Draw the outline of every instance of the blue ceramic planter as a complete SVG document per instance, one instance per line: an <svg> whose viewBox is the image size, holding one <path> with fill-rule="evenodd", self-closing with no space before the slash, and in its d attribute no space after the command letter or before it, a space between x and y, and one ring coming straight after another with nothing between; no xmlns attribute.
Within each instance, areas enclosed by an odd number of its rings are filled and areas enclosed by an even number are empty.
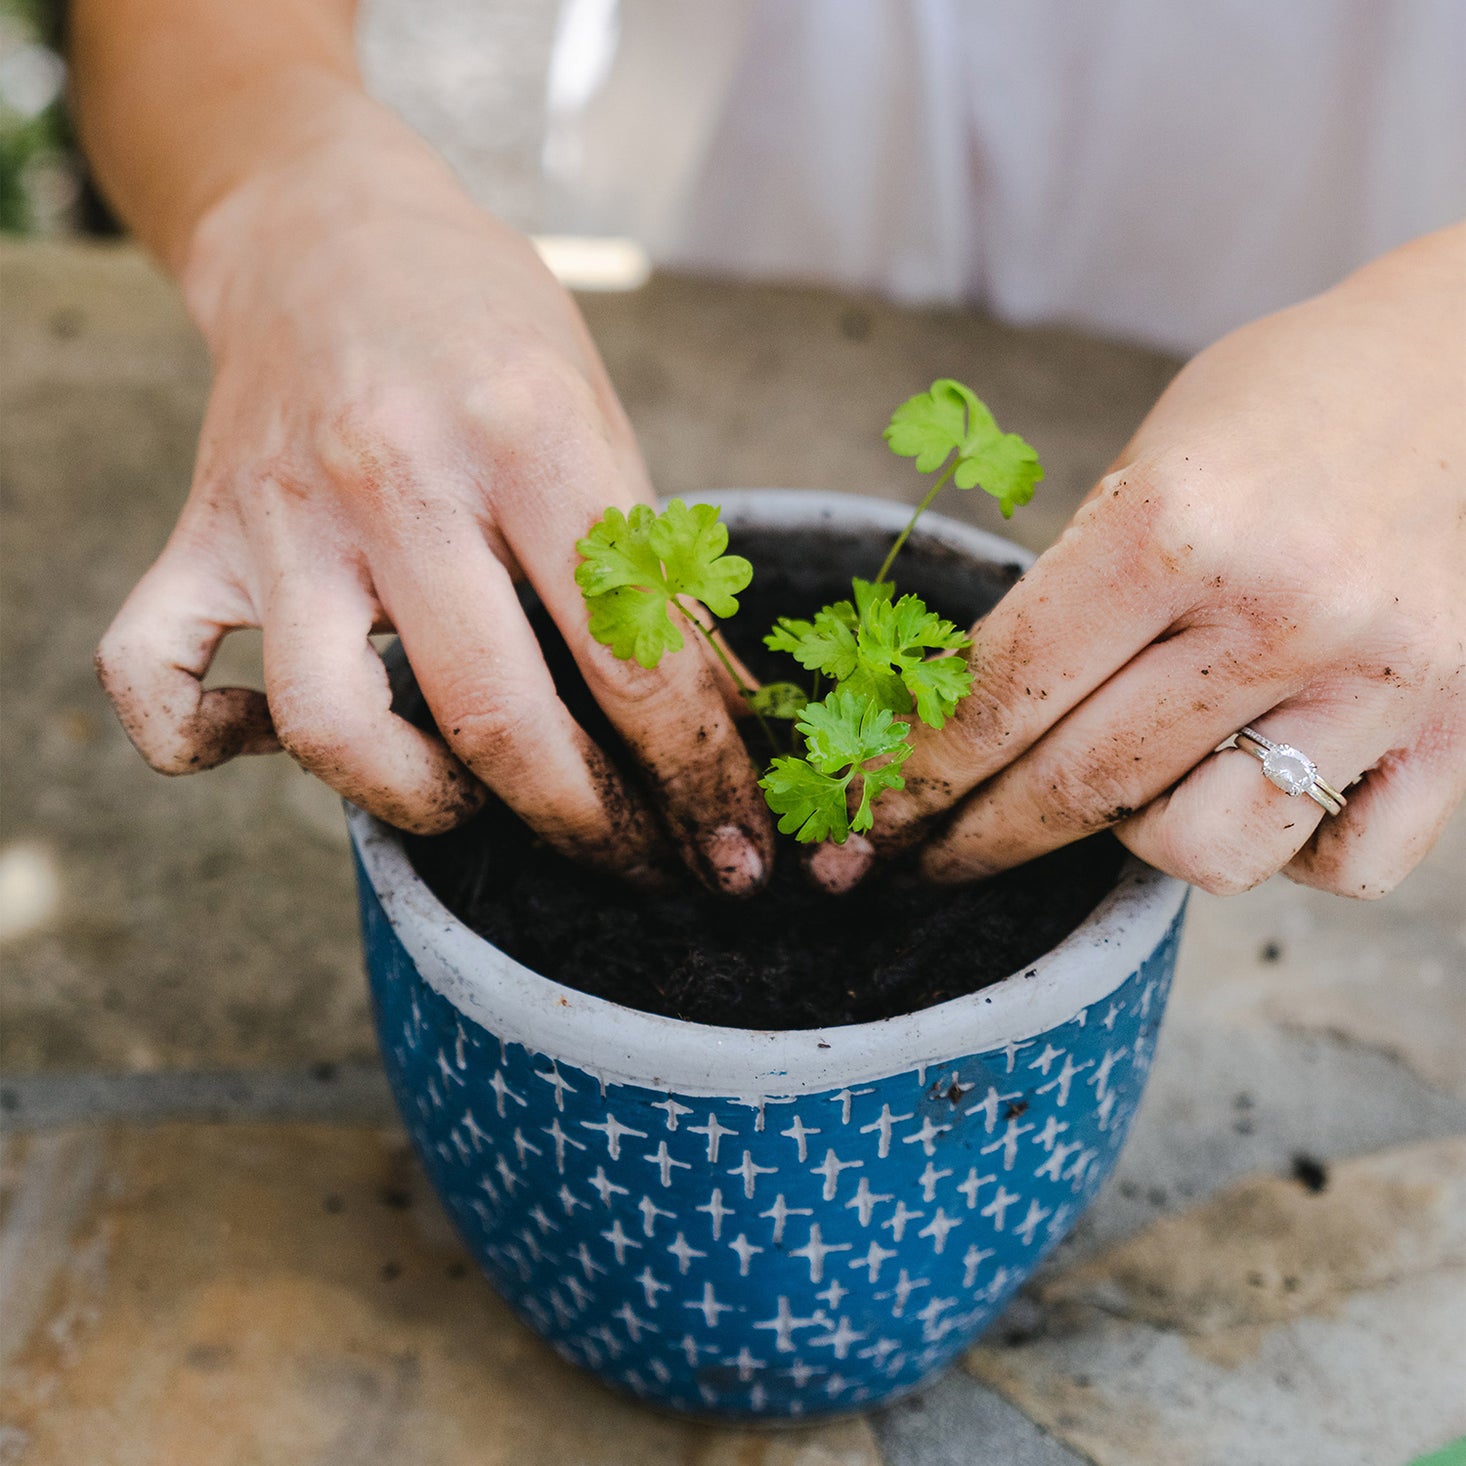
<svg viewBox="0 0 1466 1466"><path fill-rule="evenodd" d="M1186 887L1132 860L1091 919L1038 963L990 988L912 1015L850 1027L779 1033L718 1028L643 1014L552 983L517 964L457 922L415 875L393 831L353 810L364 936L382 1051L395 1096L423 1163L472 1252L513 1307L565 1357L662 1408L740 1419L809 1418L867 1407L911 1388L971 1343L1078 1217L1112 1168L1141 1097L1174 965ZM720 495L726 518L810 528L836 508L842 520L900 529L905 507L832 495ZM928 530L965 553L1015 559L1013 546L939 519Z"/></svg>

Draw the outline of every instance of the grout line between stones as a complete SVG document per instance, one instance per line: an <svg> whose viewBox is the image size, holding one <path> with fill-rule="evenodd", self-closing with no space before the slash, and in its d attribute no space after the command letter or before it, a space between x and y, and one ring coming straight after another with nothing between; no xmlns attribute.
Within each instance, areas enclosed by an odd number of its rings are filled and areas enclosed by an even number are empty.
<svg viewBox="0 0 1466 1466"><path fill-rule="evenodd" d="M378 1066L365 1064L339 1065L322 1063L303 1070L171 1071L139 1074L51 1073L0 1076L0 1132L32 1132L96 1123L148 1124L178 1121L221 1122L271 1121L355 1125L398 1125L385 1075Z"/></svg>

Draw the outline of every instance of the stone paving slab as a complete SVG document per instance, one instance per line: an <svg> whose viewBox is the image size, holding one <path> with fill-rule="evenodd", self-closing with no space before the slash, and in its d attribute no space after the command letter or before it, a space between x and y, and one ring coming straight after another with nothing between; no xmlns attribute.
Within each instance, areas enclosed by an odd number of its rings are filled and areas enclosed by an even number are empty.
<svg viewBox="0 0 1466 1466"><path fill-rule="evenodd" d="M68 1129L8 1141L0 1241L0 1287L6 1298L0 1414L0 1459L16 1466L287 1466L310 1460L324 1466L842 1466L882 1466L870 1424L858 1419L794 1431L740 1431L664 1418L609 1392L563 1362L518 1322L466 1258L396 1132L346 1127L197 1125Z"/></svg>
<svg viewBox="0 0 1466 1466"><path fill-rule="evenodd" d="M1327 1034L1399 1059L1435 1087L1466 1097L1466 927L1460 898L1466 878L1466 816L1457 815L1423 865L1383 902L1351 902L1276 879L1244 895L1223 901L1199 895L1193 902L1186 941L1207 957L1189 968L1184 1000L1199 1021L1230 1030L1278 1026L1301 1032Z"/></svg>
<svg viewBox="0 0 1466 1466"><path fill-rule="evenodd" d="M1461 1172L1466 1098L1436 1084L1394 1047L1273 1021L1251 1003L1223 1001L1232 982L1261 994L1279 965L1266 950L1277 930L1244 920L1223 946L1209 939L1208 918L1248 899L1199 903L1200 942L1188 934L1147 1094L1115 1173L1070 1238L970 1358L977 1378L1096 1466L1234 1466L1398 1466L1460 1432L1466 1279L1461 1270ZM1453 980L1413 991L1423 1032L1434 1024L1460 1041ZM1304 963L1293 981L1349 980L1348 952L1337 951L1314 972ZM1433 913L1438 928L1453 908L1442 904ZM1278 882L1284 896L1314 897ZM1233 1326L1205 1330L1211 1317Z"/></svg>
<svg viewBox="0 0 1466 1466"><path fill-rule="evenodd" d="M1166 1219L1035 1289L1037 1302L1050 1313L1045 1334L1016 1350L981 1345L968 1355L967 1368L1101 1466L1301 1466L1399 1466L1466 1432L1461 1363L1466 1356L1466 1137L1379 1153L1333 1167L1326 1180L1258 1176L1236 1183L1197 1208Z"/></svg>

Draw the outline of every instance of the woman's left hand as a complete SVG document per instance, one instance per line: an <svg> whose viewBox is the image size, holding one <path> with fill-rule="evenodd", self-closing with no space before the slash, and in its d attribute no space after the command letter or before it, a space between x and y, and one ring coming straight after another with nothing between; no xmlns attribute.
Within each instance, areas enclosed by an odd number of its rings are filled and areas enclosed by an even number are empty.
<svg viewBox="0 0 1466 1466"><path fill-rule="evenodd" d="M1281 869L1304 884L1365 898L1390 891L1424 856L1466 790L1466 225L1399 249L1322 296L1236 331L1199 355L1178 375L1060 539L974 631L975 688L943 731L916 729L904 790L884 797L872 838L883 855L925 840L919 867L932 880L955 882L991 874L1107 826L1149 863L1216 893L1242 892ZM1245 726L1303 751L1349 803L1338 815L1273 786L1253 756L1216 746Z"/></svg>

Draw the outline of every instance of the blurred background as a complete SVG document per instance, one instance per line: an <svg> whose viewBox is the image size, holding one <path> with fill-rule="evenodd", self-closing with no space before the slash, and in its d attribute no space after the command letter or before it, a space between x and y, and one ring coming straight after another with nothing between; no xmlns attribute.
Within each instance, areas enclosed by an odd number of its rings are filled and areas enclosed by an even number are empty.
<svg viewBox="0 0 1466 1466"><path fill-rule="evenodd" d="M206 355L169 282L123 237L91 187L65 111L60 5L0 0L0 508L3 523L0 859L0 1116L6 1131L0 1200L1 1464L200 1460L297 1462L320 1441L320 1460L779 1466L976 1466L975 1441L1004 1466L1209 1466L1221 1462L1396 1466L1461 1432L1466 1192L1466 934L1461 925L1462 820L1423 868L1383 905L1355 906L1277 881L1228 903L1197 897L1151 1091L1115 1178L1069 1244L961 1371L921 1399L819 1436L736 1440L647 1416L591 1388L532 1341L472 1276L404 1151L378 1067L361 969L348 853L337 801L283 758L246 759L194 780L161 780L138 761L93 681L91 651L123 597L161 548L186 493L209 380ZM1176 356L1061 327L1016 328L975 309L907 307L865 294L654 273L612 249L617 268L579 299L664 494L757 485L822 486L911 498L918 486L878 437L891 405L943 374L978 382L998 415L1038 445L1049 472L1032 509L1006 527L985 495L962 496L941 508L1043 549L1179 367ZM543 230L557 212L541 169L556 0L364 0L360 43L370 86L442 150L482 200L522 230ZM228 639L210 681L259 683L257 637ZM1186 1270L1220 1234L1242 1239L1209 1273ZM1117 1277L1144 1297L1135 1308L1114 1304ZM1073 1303L1081 1267L1101 1304Z"/></svg>
<svg viewBox="0 0 1466 1466"><path fill-rule="evenodd" d="M391 104L440 149L482 200L492 198L499 216L528 233L544 228L544 185L540 163L546 120L546 78L559 8L558 0L445 0L423 6L396 0L363 0L359 28L362 63L374 93ZM0 230L29 235L117 234L117 224L91 184L65 107L64 0L0 0Z"/></svg>

